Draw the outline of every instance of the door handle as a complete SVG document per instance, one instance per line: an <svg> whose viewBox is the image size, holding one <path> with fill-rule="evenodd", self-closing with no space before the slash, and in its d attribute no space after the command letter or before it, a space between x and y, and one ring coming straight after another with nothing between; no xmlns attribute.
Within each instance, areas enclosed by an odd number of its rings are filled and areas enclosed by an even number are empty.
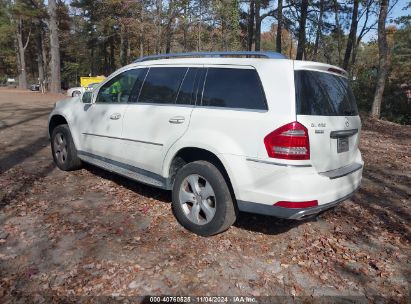
<svg viewBox="0 0 411 304"><path fill-rule="evenodd" d="M112 113L114 114L110 115L110 119L115 120L116 120L120 119L121 115L120 113Z"/></svg>
<svg viewBox="0 0 411 304"><path fill-rule="evenodd" d="M180 124L184 122L185 121L185 117L181 116L175 116L169 119L169 123L176 124Z"/></svg>

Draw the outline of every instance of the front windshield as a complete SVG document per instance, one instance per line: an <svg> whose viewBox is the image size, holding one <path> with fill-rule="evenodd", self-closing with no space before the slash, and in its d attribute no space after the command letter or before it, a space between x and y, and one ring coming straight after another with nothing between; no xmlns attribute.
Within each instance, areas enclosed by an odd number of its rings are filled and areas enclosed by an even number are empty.
<svg viewBox="0 0 411 304"><path fill-rule="evenodd" d="M88 89L93 89L99 84L97 83L92 83L88 85Z"/></svg>

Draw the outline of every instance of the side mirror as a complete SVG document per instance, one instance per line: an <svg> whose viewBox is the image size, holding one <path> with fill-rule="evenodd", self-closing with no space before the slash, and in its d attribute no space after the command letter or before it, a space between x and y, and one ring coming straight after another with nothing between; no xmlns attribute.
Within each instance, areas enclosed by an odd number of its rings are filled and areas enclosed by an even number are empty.
<svg viewBox="0 0 411 304"><path fill-rule="evenodd" d="M82 98L82 102L86 104L91 104L92 102L92 92L90 91L85 91L83 94Z"/></svg>

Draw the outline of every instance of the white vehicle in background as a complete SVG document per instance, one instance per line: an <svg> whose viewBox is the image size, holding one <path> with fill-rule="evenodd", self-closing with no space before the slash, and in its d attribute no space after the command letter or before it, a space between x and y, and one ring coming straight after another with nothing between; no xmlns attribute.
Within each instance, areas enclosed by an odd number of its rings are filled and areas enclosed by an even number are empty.
<svg viewBox="0 0 411 304"><path fill-rule="evenodd" d="M6 83L8 87L12 87L16 88L17 87L17 83L15 79L13 78L7 78L7 82Z"/></svg>
<svg viewBox="0 0 411 304"><path fill-rule="evenodd" d="M223 231L235 222L239 210L290 219L303 219L333 207L351 196L361 183L363 163L359 147L361 123L354 97L348 83L347 73L340 68L321 63L289 60L281 54L268 52L224 52L172 54L144 57L120 69L107 78L98 88L79 97L68 99L57 103L49 118L49 131L53 159L59 168L66 171L80 168L82 162L87 162L143 183L172 191L172 210L178 221L187 229L200 235L209 236Z"/></svg>
<svg viewBox="0 0 411 304"><path fill-rule="evenodd" d="M99 83L92 83L85 87L77 87L71 88L67 90L67 96L74 97L82 95L85 91L89 91L93 89L99 85Z"/></svg>

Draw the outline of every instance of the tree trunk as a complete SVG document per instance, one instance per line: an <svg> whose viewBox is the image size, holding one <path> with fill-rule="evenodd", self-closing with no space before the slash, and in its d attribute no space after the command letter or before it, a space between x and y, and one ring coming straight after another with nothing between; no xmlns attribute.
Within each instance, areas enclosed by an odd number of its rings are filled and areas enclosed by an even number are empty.
<svg viewBox="0 0 411 304"><path fill-rule="evenodd" d="M140 50L140 57L143 57L144 55L144 45L142 37L140 39L140 48L139 46Z"/></svg>
<svg viewBox="0 0 411 304"><path fill-rule="evenodd" d="M283 12L282 14L283 6L283 0L278 0L277 17L277 26L276 45L276 51L280 53L281 53L282 49L282 32Z"/></svg>
<svg viewBox="0 0 411 304"><path fill-rule="evenodd" d="M44 92L43 93L49 89L48 82L49 75L48 74L48 67L47 52L45 39L44 32L42 31L40 31L41 38L41 42L43 65L44 74L43 87Z"/></svg>
<svg viewBox="0 0 411 304"><path fill-rule="evenodd" d="M261 9L261 2L259 1L257 1L255 5L255 47L255 51L260 51L261 49L261 25L262 21L260 13Z"/></svg>
<svg viewBox="0 0 411 304"><path fill-rule="evenodd" d="M167 23L165 32L166 34L166 38L165 36L166 42L166 53L170 53L171 51L171 46L173 37L173 33L174 13L174 1L170 0L168 5L167 16Z"/></svg>
<svg viewBox="0 0 411 304"><path fill-rule="evenodd" d="M351 60L351 67L354 66L354 65L356 61L356 59L358 47L359 44L355 43L353 46Z"/></svg>
<svg viewBox="0 0 411 304"><path fill-rule="evenodd" d="M42 29L39 25L38 33L36 39L37 62L38 68L38 79L40 87L40 90L43 94L44 92L44 66L42 52Z"/></svg>
<svg viewBox="0 0 411 304"><path fill-rule="evenodd" d="M51 60L50 65L51 73L51 77L50 92L57 93L61 92L60 57L59 41L58 32L57 14L56 13L57 9L56 4L56 0L49 0L48 3L49 22L50 38L50 48Z"/></svg>
<svg viewBox="0 0 411 304"><path fill-rule="evenodd" d="M126 45L127 43L126 56L126 62L128 65L131 55L131 50L129 37L127 34L127 39L126 43L127 41Z"/></svg>
<svg viewBox="0 0 411 304"><path fill-rule="evenodd" d="M103 72L104 70L104 75L108 75L110 74L109 67L109 62L107 48L107 41L105 41L102 45L102 50L104 61Z"/></svg>
<svg viewBox="0 0 411 304"><path fill-rule="evenodd" d="M305 48L306 32L305 30L308 11L308 0L302 0L301 7L301 14L299 22L299 26L298 41L297 51L296 60L302 60Z"/></svg>
<svg viewBox="0 0 411 304"><path fill-rule="evenodd" d="M221 50L226 51L227 51L227 47L226 32L226 24L224 16L222 16L221 21Z"/></svg>
<svg viewBox="0 0 411 304"><path fill-rule="evenodd" d="M324 8L324 0L320 0L319 7L319 16L317 29L316 34L315 43L314 48L313 61L316 61L317 60L318 52L319 45L322 33L323 18Z"/></svg>
<svg viewBox="0 0 411 304"><path fill-rule="evenodd" d="M125 66L127 64L126 51L127 53L126 30L124 24L121 24L120 29L120 57L120 62L121 66Z"/></svg>
<svg viewBox="0 0 411 304"><path fill-rule="evenodd" d="M353 47L355 43L357 30L358 20L358 16L359 0L354 0L354 4L353 9L352 18L349 35L347 42L347 44L344 58L343 67L346 71L347 70L349 69L349 65L351 53L353 49Z"/></svg>
<svg viewBox="0 0 411 304"><path fill-rule="evenodd" d="M187 50L187 44L188 26L187 18L188 16L188 3L184 5L183 22L183 52L186 52Z"/></svg>
<svg viewBox="0 0 411 304"><path fill-rule="evenodd" d="M110 56L109 60L110 64L110 74L116 70L115 57L115 48L113 38L112 36L110 39L109 47L110 45Z"/></svg>
<svg viewBox="0 0 411 304"><path fill-rule="evenodd" d="M95 52L94 43L91 47L90 60L90 76L95 75L95 73L94 56ZM104 75L106 75L105 73Z"/></svg>
<svg viewBox="0 0 411 304"><path fill-rule="evenodd" d="M250 3L249 11L248 26L247 45L248 51L251 51L253 46L254 36L254 29L255 19L254 0L251 0Z"/></svg>
<svg viewBox="0 0 411 304"><path fill-rule="evenodd" d="M197 51L199 52L201 49L201 31L202 13L202 4L200 0L199 3L199 17L198 21L197 42Z"/></svg>
<svg viewBox="0 0 411 304"><path fill-rule="evenodd" d="M143 57L144 55L144 28L145 30L144 23L144 16L145 10L144 1L141 2L140 20L140 34L139 41L140 57Z"/></svg>
<svg viewBox="0 0 411 304"><path fill-rule="evenodd" d="M157 30L156 49L156 53L159 54L161 53L162 47L162 5L163 1L161 0L157 0L156 3L156 10L157 10L156 14L157 22Z"/></svg>
<svg viewBox="0 0 411 304"><path fill-rule="evenodd" d="M27 89L27 75L25 57L25 51L29 42L31 32L29 32L25 45L23 42L23 22L21 16L18 21L17 31L16 36L17 36L18 58L18 62L19 74L18 78L19 82L19 88L23 89Z"/></svg>
<svg viewBox="0 0 411 304"><path fill-rule="evenodd" d="M376 88L373 102L371 112L371 116L375 118L380 118L382 100L385 86L386 79L388 71L389 63L389 53L385 27L388 8L389 4L389 0L380 0L380 13L378 19L378 37L379 59L379 66L378 71Z"/></svg>
<svg viewBox="0 0 411 304"><path fill-rule="evenodd" d="M373 0L368 0L362 5L365 5L365 11L366 9L365 15L365 19L362 23L362 28L354 44L352 52L351 65L351 67L355 65L358 48L360 44L362 38L363 38L367 31L366 29L367 27L372 5L373 5Z"/></svg>
<svg viewBox="0 0 411 304"><path fill-rule="evenodd" d="M171 47L173 35L171 27L171 25L169 26L167 26L166 31L166 53L170 53L171 51Z"/></svg>
<svg viewBox="0 0 411 304"><path fill-rule="evenodd" d="M338 1L336 0L334 0L334 7L335 19L335 23L337 39L338 60L338 65L341 66L341 36L340 31L341 31L340 27L338 11Z"/></svg>

